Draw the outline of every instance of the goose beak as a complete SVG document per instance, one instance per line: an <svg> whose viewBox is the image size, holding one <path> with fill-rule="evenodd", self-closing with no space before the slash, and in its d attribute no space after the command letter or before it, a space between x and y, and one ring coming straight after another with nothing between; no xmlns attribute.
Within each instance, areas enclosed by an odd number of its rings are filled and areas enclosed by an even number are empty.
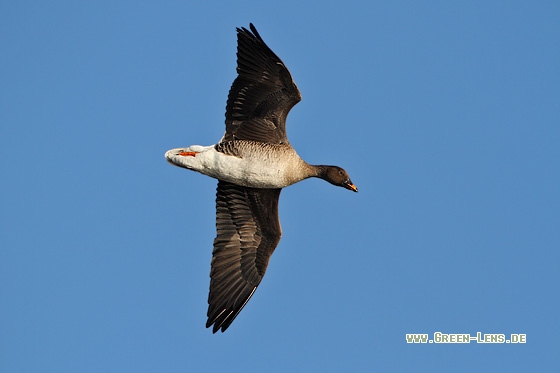
<svg viewBox="0 0 560 373"><path fill-rule="evenodd" d="M343 183L343 187L345 187L347 189L354 191L354 192L358 192L358 188L350 181L352 180L348 180Z"/></svg>

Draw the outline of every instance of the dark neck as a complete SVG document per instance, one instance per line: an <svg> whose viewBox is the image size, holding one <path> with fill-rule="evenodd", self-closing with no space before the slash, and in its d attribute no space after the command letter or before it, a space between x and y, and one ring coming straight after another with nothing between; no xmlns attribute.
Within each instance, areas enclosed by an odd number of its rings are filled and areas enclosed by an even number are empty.
<svg viewBox="0 0 560 373"><path fill-rule="evenodd" d="M327 180L326 177L327 170L329 166L325 165L309 165L312 172L310 176L311 177L315 177Z"/></svg>

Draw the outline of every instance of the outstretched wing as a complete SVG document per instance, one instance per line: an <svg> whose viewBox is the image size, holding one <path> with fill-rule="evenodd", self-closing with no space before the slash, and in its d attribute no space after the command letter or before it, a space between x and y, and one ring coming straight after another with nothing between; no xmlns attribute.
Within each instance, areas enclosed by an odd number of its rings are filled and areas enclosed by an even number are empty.
<svg viewBox="0 0 560 373"><path fill-rule="evenodd" d="M281 237L281 229L278 217L278 202L281 189L260 189L243 187L220 180L217 187L216 208L216 218L217 236L214 241L214 245L210 277L211 277L209 298L208 319L206 327L213 326L214 333L220 330L225 331L243 308L255 291L264 276L269 260Z"/></svg>
<svg viewBox="0 0 560 373"><path fill-rule="evenodd" d="M226 133L221 141L242 140L247 140L270 143L288 143L285 126L287 116L291 108L301 100L301 95L288 70L280 59L264 42L254 26L250 24L251 32L245 28L237 28L238 36L237 67L238 76L234 81L229 93L226 109Z"/></svg>

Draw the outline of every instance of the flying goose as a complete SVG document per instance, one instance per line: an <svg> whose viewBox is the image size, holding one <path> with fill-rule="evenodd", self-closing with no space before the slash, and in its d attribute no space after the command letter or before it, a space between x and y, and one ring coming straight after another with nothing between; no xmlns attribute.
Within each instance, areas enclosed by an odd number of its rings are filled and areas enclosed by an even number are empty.
<svg viewBox="0 0 560 373"><path fill-rule="evenodd" d="M250 23L250 31L245 28L237 29L238 46L237 53L237 76L229 92L226 108L226 132L218 144L207 146L196 145L169 150L165 154L167 161L173 165L199 172L218 179L216 202L216 221L217 235L215 239L211 264L207 328L213 325L213 333L226 330L249 300L262 280L270 258L279 242L282 233L278 215L278 202L281 189L310 177L318 177L338 186L357 192L346 171L340 167L308 164L300 158L287 139L285 124L289 110L301 100L301 95L288 70L282 61L265 43L254 26Z"/></svg>

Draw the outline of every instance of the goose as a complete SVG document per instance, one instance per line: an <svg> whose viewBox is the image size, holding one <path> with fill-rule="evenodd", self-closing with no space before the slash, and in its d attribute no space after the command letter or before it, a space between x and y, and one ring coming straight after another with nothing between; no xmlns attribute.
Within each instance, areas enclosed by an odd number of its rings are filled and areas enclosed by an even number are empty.
<svg viewBox="0 0 560 373"><path fill-rule="evenodd" d="M198 172L218 180L216 199L216 237L213 244L206 328L213 326L213 333L227 329L250 299L259 285L266 271L270 257L278 244L282 233L278 213L278 203L281 189L310 177L321 178L334 185L356 192L358 191L345 170L337 166L311 165L300 158L287 139L285 126L288 113L301 99L301 94L284 63L265 43L254 26L250 23L250 30L237 27L237 76L230 89L226 107L225 134L217 144L207 146L193 145L189 147L172 149L165 153L166 160L173 165Z"/></svg>

